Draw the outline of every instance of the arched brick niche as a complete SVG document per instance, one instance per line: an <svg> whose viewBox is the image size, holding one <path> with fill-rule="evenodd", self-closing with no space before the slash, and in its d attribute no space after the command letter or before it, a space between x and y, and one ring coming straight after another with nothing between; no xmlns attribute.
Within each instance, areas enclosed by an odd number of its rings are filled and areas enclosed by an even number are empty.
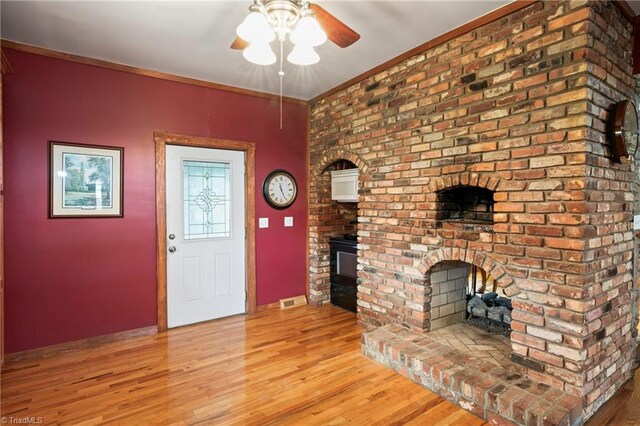
<svg viewBox="0 0 640 426"><path fill-rule="evenodd" d="M331 169L337 164L345 161L358 168L360 173L360 188L362 188L362 182L367 179L367 175L369 168L368 164L356 154L342 149L333 149L326 152L316 163L311 165L311 171L309 181L309 248L310 252L309 291L310 302L315 304L327 302L330 296L329 243L329 238L334 235L349 233L357 233L358 203L340 203L331 200Z"/></svg>
<svg viewBox="0 0 640 426"><path fill-rule="evenodd" d="M494 241L494 214L503 210L500 200L505 199L504 195L495 196L501 186L505 186L499 178L482 174L465 172L459 174L433 178L428 185L428 191L426 195L427 207L425 226L431 235L439 240L442 245L454 245L453 240L464 240L474 244L482 245L481 249L489 252L493 251L491 245ZM497 218L500 223L501 217L499 213Z"/></svg>
<svg viewBox="0 0 640 426"><path fill-rule="evenodd" d="M369 169L369 165L358 155L345 149L335 148L334 149L328 150L316 163L311 165L311 171L312 177L321 175L332 164L341 160L346 160L354 164L359 169L362 174L366 174Z"/></svg>
<svg viewBox="0 0 640 426"><path fill-rule="evenodd" d="M459 222L463 223L467 222L476 224L493 225L493 217L494 193L484 188L469 186L459 186L442 190L437 192L437 227L441 228L448 223Z"/></svg>

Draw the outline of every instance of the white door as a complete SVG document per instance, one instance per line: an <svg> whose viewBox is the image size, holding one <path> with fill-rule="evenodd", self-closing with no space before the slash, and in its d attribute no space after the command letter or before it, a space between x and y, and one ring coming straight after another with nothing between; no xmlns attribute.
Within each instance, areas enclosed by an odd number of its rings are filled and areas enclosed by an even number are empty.
<svg viewBox="0 0 640 426"><path fill-rule="evenodd" d="M246 289L245 280L245 175L244 152L168 145L166 149L167 258L167 293L168 327L174 327L223 317L245 312Z"/></svg>

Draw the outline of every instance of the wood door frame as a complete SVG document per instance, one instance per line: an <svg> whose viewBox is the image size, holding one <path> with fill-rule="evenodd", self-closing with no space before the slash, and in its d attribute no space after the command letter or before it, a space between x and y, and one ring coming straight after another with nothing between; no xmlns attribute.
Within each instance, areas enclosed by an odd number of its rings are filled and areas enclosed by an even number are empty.
<svg viewBox="0 0 640 426"><path fill-rule="evenodd" d="M157 325L158 331L164 331L168 329L167 307L167 248L166 225L166 145L172 145L241 151L245 152L245 197L246 255L245 259L246 279L246 314L253 314L256 310L256 274L255 239L255 143L197 136L173 134L156 130L154 134L156 162L156 227L157 249Z"/></svg>
<svg viewBox="0 0 640 426"><path fill-rule="evenodd" d="M5 347L5 316L4 295L5 281L4 254L4 197L3 193L4 185L3 173L4 167L4 157L3 150L4 144L3 133L4 129L3 122L3 85L4 75L13 73L11 66L3 51L0 48L0 369L4 366L5 356L4 357Z"/></svg>

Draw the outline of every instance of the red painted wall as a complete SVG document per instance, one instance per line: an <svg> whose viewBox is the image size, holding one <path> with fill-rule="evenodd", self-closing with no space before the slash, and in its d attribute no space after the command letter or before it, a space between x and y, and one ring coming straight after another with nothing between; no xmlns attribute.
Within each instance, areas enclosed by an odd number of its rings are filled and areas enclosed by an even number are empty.
<svg viewBox="0 0 640 426"><path fill-rule="evenodd" d="M6 299L6 350L11 352L156 324L155 164L153 130L255 142L256 146L256 217L270 217L270 229L257 229L257 297L258 305L305 293L306 201L307 178L305 169L307 116L306 106L284 103L284 130L279 130L279 109L276 101L139 76L10 50L5 51L15 73L5 76L4 88ZM48 219L48 140L124 147L124 219ZM261 194L261 182L274 168L284 168L292 172L299 184L298 200L289 210L278 211L268 207ZM284 215L294 216L294 228L283 228Z"/></svg>

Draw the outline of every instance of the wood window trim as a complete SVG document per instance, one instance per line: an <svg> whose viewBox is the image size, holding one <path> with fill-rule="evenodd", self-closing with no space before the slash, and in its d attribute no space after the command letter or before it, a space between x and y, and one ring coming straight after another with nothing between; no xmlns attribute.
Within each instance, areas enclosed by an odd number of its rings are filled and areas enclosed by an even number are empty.
<svg viewBox="0 0 640 426"><path fill-rule="evenodd" d="M255 238L255 143L196 136L174 134L157 131L154 134L156 162L156 222L157 256L157 327L159 332L168 330L167 307L167 247L166 224L166 145L173 145L198 147L228 150L245 151L245 203L246 249L246 289L247 293L246 308L247 314L253 314L256 310L256 273Z"/></svg>

